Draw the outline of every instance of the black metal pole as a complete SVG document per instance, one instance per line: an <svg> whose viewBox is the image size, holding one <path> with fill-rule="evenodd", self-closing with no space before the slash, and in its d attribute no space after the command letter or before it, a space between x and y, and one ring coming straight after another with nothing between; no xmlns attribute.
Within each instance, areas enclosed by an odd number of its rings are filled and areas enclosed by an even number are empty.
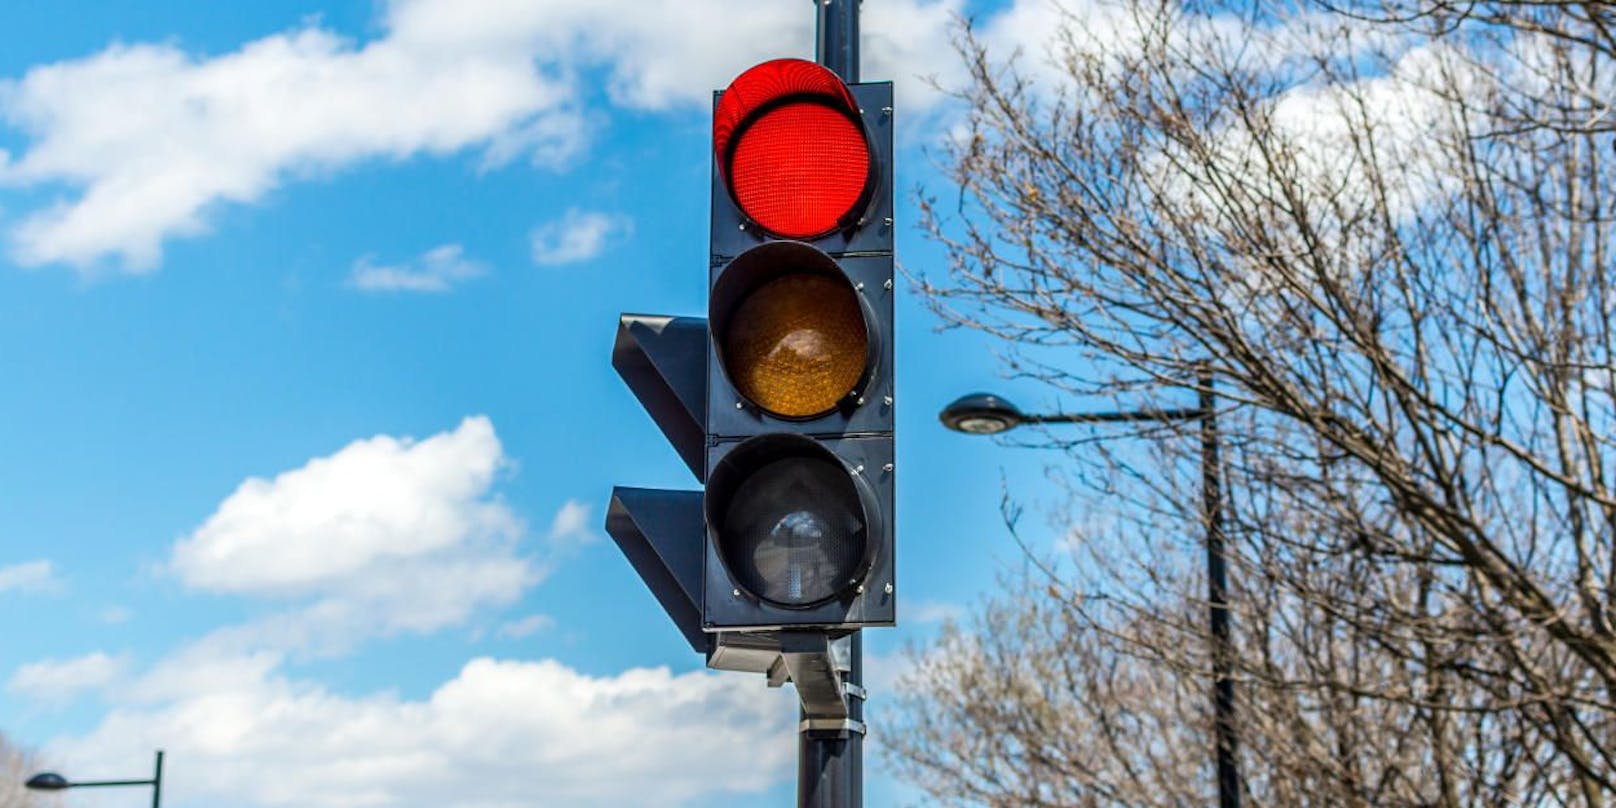
<svg viewBox="0 0 1616 808"><path fill-rule="evenodd" d="M164 754L164 750L156 750L156 756L154 776L152 783L153 787L152 808L161 808L161 795Z"/></svg>
<svg viewBox="0 0 1616 808"><path fill-rule="evenodd" d="M835 72L847 83L859 82L860 53L859 48L859 7L861 0L811 0L817 5L816 61Z"/></svg>
<svg viewBox="0 0 1616 808"><path fill-rule="evenodd" d="M862 808L862 742L863 738L862 635L856 631L850 638L849 670L843 679L851 686L847 698L850 729L839 732L801 730L799 734L798 808ZM802 714L805 727L807 716Z"/></svg>
<svg viewBox="0 0 1616 808"><path fill-rule="evenodd" d="M1214 380L1209 370L1203 368L1198 374L1201 434L1202 506L1205 525L1209 596L1209 611L1214 679L1213 690L1217 783L1220 808L1237 808L1240 804L1240 784L1236 760L1237 736L1234 720L1234 695L1232 675L1233 651L1228 601L1227 562L1223 529L1222 484Z"/></svg>
<svg viewBox="0 0 1616 808"><path fill-rule="evenodd" d="M798 808L862 808L862 743L864 731L863 719L862 636L856 630L849 639L849 670L843 674L848 687L845 697L849 710L849 729L839 732L811 731L807 729L806 713L799 734ZM816 61L839 75L846 83L859 82L859 0L813 0L817 9Z"/></svg>

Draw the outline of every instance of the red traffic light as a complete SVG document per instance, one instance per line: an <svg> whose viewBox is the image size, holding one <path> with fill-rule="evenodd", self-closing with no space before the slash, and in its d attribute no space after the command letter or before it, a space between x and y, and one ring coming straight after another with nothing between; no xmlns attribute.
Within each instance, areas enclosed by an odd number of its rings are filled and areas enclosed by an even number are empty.
<svg viewBox="0 0 1616 808"><path fill-rule="evenodd" d="M777 59L751 67L735 79L721 96L714 114L714 146L718 170L734 201L747 218L774 235L789 238L816 238L852 222L868 198L873 177L871 150L857 105L847 86L830 70L812 62L794 59Z"/></svg>

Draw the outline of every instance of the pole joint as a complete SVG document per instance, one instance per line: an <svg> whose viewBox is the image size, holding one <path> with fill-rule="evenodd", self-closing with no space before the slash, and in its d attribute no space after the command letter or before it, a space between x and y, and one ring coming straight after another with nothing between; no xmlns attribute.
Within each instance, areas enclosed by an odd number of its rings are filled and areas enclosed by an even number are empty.
<svg viewBox="0 0 1616 808"><path fill-rule="evenodd" d="M814 738L825 739L844 739L853 734L864 736L867 732L867 727L863 721L850 719L805 718L799 721L799 732Z"/></svg>

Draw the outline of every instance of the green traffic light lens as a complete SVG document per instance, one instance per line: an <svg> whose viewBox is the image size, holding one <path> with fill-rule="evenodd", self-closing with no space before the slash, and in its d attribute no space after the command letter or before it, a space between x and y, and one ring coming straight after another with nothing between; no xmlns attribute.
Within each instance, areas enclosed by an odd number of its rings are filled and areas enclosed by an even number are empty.
<svg viewBox="0 0 1616 808"><path fill-rule="evenodd" d="M795 457L779 460L756 471L739 486L723 518L724 554L730 571L745 588L761 598L786 606L806 606L832 598L849 586L865 554L867 534L858 498L843 468L820 459Z"/></svg>
<svg viewBox="0 0 1616 808"><path fill-rule="evenodd" d="M722 458L709 474L705 510L713 543L734 584L756 598L787 608L810 608L848 593L867 573L874 558L871 521L874 505L857 475L838 456L812 439L788 433L770 433L746 440Z"/></svg>

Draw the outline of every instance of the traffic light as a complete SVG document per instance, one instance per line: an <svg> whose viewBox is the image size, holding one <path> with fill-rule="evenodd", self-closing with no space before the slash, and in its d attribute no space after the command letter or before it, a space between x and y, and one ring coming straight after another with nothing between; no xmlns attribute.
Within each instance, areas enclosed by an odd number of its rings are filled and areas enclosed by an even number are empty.
<svg viewBox="0 0 1616 808"><path fill-rule="evenodd" d="M704 628L709 631L786 627L821 627L838 630L894 623L893 426L892 89L890 83L847 85L831 71L813 62L781 58L746 70L715 98L707 396L707 485L704 507L708 536L704 574Z"/></svg>
<svg viewBox="0 0 1616 808"><path fill-rule="evenodd" d="M714 667L769 672L772 680L795 661L822 659L823 637L895 622L893 399L892 84L849 84L814 62L782 58L752 67L714 98L709 307L707 319L626 314L620 321L612 362L705 489L701 492L615 488L606 527L686 638ZM821 632L818 644L800 631Z"/></svg>

